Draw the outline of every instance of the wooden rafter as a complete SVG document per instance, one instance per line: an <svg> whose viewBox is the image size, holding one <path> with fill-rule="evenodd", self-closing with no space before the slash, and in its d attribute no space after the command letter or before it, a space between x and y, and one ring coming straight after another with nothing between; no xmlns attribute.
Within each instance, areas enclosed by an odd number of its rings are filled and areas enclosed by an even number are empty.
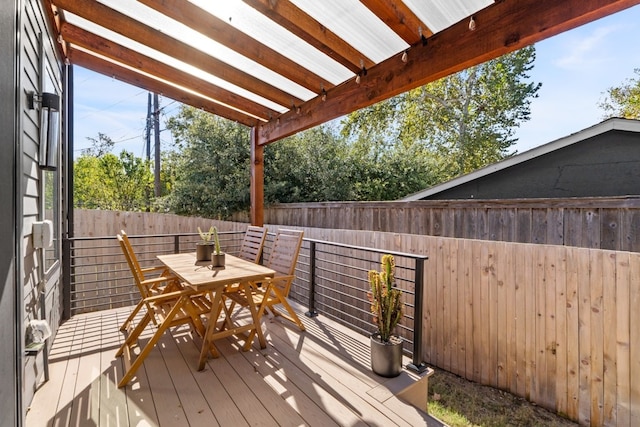
<svg viewBox="0 0 640 427"><path fill-rule="evenodd" d="M180 0L137 0L142 3L169 17L174 19L203 34L225 46L279 74L317 94L321 92L321 88L330 88L335 86L330 82L298 64L290 59L238 30L231 25L199 8L191 3Z"/></svg>
<svg viewBox="0 0 640 427"><path fill-rule="evenodd" d="M78 27L68 23L63 23L61 33L66 42L97 53L134 69L144 70L160 79L168 81L202 94L222 103L233 106L241 110L266 120L279 114L278 112L269 109L212 84L197 78L190 74L172 67L115 43L102 37L88 32Z"/></svg>
<svg viewBox="0 0 640 427"><path fill-rule="evenodd" d="M636 0L531 0L505 1L497 2L473 15L477 25L475 31L470 30L466 19L432 36L427 43L415 43L409 50L406 64L399 55L391 58L371 68L358 82L352 79L328 91L325 99L317 97L303 104L294 111L290 111L267 123L259 125L258 144L267 144L394 96L459 71L516 50L544 39L640 3Z"/></svg>
<svg viewBox="0 0 640 427"><path fill-rule="evenodd" d="M402 2L387 0L360 0L364 5L376 15L390 28L406 42L411 45L421 41L422 37L429 37L433 34L429 28Z"/></svg>
<svg viewBox="0 0 640 427"><path fill-rule="evenodd" d="M373 61L357 50L289 1L275 0L242 0L246 3L283 27L323 52L355 73L359 72L363 66L370 67L374 65Z"/></svg>
<svg viewBox="0 0 640 427"><path fill-rule="evenodd" d="M120 34L130 39L205 71L210 70L215 70L215 75L220 78L285 107L300 103L302 101L278 88L274 87L243 71L233 67L187 44L177 40L96 1L82 0L53 0L54 5Z"/></svg>
<svg viewBox="0 0 640 427"><path fill-rule="evenodd" d="M111 76L129 84L169 97L177 101L229 119L251 127L256 125L258 120L254 118L195 95L189 93L155 79L120 66L106 60L83 51L74 49L72 45L69 51L69 59L75 64L107 76Z"/></svg>

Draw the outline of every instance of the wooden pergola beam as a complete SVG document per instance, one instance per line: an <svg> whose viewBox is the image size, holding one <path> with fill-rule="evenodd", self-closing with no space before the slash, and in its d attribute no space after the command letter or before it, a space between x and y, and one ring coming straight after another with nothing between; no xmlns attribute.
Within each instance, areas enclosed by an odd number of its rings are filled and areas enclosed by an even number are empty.
<svg viewBox="0 0 640 427"><path fill-rule="evenodd" d="M102 74L113 77L130 84L168 97L180 102L229 119L245 125L251 127L255 126L258 120L254 118L225 107L190 93L186 92L148 76L141 74L80 50L74 49L72 44L70 49L68 49L69 57L72 63Z"/></svg>
<svg viewBox="0 0 640 427"><path fill-rule="evenodd" d="M406 63L397 55L369 69L366 76L362 76L359 84L354 78L328 91L325 99L317 97L282 115L277 119L258 126L258 144L267 144L373 104L459 71L516 50L544 39L638 4L640 0L504 0L493 4L474 15L476 26L475 31L470 30L466 19L429 38L426 43L419 42L410 47Z"/></svg>
<svg viewBox="0 0 640 427"><path fill-rule="evenodd" d="M357 50L289 1L269 0L242 0L246 3L272 20L340 63L355 73L359 72L363 65L368 68L374 65L373 61Z"/></svg>
<svg viewBox="0 0 640 427"><path fill-rule="evenodd" d="M360 0L364 5L376 15L390 28L406 42L411 45L421 41L422 37L429 37L433 34L431 30L402 2L387 0Z"/></svg>
<svg viewBox="0 0 640 427"><path fill-rule="evenodd" d="M267 84L255 77L207 54L185 43L164 34L130 17L93 0L53 0L52 3L56 6L118 33L128 38L202 70L216 70L211 73L226 81L285 107L298 104L303 101L282 90Z"/></svg>
<svg viewBox="0 0 640 427"><path fill-rule="evenodd" d="M279 113L212 84L197 78L190 74L174 68L97 35L88 32L74 25L67 23L62 23L61 33L66 42L89 50L132 68L145 71L156 77L190 89L222 103L233 106L241 110L264 120L279 114Z"/></svg>
<svg viewBox="0 0 640 427"><path fill-rule="evenodd" d="M330 88L334 86L331 82L319 76L312 71L305 68L283 55L242 32L231 25L208 13L191 3L180 0L138 0L139 2L148 6L159 12L176 20L256 62L317 94L321 93L321 88Z"/></svg>

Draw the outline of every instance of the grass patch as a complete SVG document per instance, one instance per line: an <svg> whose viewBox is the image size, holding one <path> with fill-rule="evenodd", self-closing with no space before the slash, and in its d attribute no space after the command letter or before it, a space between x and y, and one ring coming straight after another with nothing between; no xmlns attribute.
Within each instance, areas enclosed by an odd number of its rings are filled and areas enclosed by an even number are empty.
<svg viewBox="0 0 640 427"><path fill-rule="evenodd" d="M439 369L435 369L435 374L429 378L429 399L428 410L430 414L452 427L485 426L552 426L562 427L578 425L570 421L511 394L491 387L483 386Z"/></svg>

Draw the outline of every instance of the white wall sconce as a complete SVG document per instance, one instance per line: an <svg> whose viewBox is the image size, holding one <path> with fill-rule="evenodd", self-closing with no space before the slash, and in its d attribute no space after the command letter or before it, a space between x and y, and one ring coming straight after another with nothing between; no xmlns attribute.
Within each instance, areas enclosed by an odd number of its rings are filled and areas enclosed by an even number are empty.
<svg viewBox="0 0 640 427"><path fill-rule="evenodd" d="M54 93L44 92L40 95L32 92L28 94L29 109L35 109L37 103L40 107L40 139L39 162L39 168L47 170L56 170L57 166L57 152L59 139L60 113L60 96Z"/></svg>

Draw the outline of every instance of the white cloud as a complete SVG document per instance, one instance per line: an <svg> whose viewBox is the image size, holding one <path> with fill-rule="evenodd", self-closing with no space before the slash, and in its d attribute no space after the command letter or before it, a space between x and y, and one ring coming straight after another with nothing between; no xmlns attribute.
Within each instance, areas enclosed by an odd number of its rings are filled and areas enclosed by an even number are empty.
<svg viewBox="0 0 640 427"><path fill-rule="evenodd" d="M564 45L562 51L567 53L566 56L559 57L554 61L554 65L566 69L579 69L600 64L604 64L608 62L606 53L606 49L603 49L610 37L616 33L618 29L617 26L598 26L588 33L581 31L576 32L565 38Z"/></svg>

